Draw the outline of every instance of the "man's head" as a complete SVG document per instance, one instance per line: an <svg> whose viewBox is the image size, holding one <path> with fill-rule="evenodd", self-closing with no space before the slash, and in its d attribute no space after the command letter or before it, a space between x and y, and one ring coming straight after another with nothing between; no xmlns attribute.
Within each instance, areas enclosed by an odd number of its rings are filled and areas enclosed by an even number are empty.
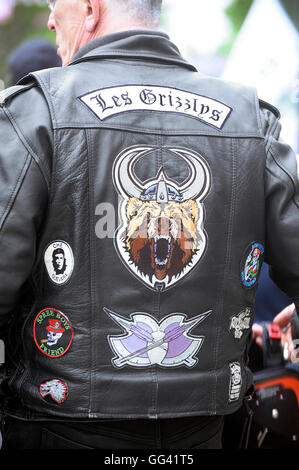
<svg viewBox="0 0 299 470"><path fill-rule="evenodd" d="M58 274L63 274L66 268L66 262L64 250L60 248L59 248L55 250L54 249L52 256L52 261L54 269L57 275Z"/></svg>
<svg viewBox="0 0 299 470"><path fill-rule="evenodd" d="M58 47L58 53L62 59L63 65L67 65L71 60L74 55L81 47L97 37L123 30L138 29L154 29L158 28L160 19L162 0L53 0L48 2L52 9L49 17L48 28L52 31L56 32L56 40Z"/></svg>

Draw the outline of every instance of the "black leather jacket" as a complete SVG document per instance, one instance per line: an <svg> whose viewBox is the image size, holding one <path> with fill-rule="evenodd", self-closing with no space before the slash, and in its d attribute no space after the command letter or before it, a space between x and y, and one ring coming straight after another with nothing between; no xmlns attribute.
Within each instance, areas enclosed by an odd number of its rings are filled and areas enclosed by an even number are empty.
<svg viewBox="0 0 299 470"><path fill-rule="evenodd" d="M1 96L0 120L1 136L0 163L0 332L6 343L6 374L3 381L5 413L29 419L60 418L150 418L232 413L240 406L252 383L246 353L253 320L253 306L260 267L264 259L270 264L274 281L299 305L299 249L298 186L295 155L287 145L279 141L280 128L278 111L268 104L259 102L254 89L204 76L184 60L165 34L147 31L131 31L110 35L93 41L81 49L68 67L42 71L25 78L21 85L4 91Z"/></svg>

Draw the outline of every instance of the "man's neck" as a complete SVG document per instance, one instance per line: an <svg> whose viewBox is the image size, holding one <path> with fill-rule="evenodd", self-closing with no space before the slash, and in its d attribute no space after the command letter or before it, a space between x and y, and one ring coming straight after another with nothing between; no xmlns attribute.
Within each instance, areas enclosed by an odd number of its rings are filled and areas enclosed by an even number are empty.
<svg viewBox="0 0 299 470"><path fill-rule="evenodd" d="M138 23L129 23L131 24L125 23L116 23L114 24L100 25L98 29L93 33L92 34L88 42L94 39L110 34L112 34L124 31L135 30L153 30L153 28L151 28L142 24Z"/></svg>

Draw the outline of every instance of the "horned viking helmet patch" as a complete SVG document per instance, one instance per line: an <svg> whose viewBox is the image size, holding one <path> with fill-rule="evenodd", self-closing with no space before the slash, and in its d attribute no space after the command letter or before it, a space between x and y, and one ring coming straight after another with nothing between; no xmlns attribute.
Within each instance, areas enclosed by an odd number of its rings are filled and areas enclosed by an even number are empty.
<svg viewBox="0 0 299 470"><path fill-rule="evenodd" d="M146 146L135 147L124 150L116 159L113 168L113 179L115 187L121 197L120 210L121 222L115 234L115 246L118 253L127 268L140 280L149 287L155 290L164 290L174 285L193 269L203 256L206 246L206 237L203 227L203 209L202 202L210 188L210 172L206 161L196 152L183 148L156 147ZM168 154L177 161L176 165L185 165L188 169L188 177L181 184L169 178L162 164L154 177L142 182L136 175L134 168L140 158L148 158L154 160L153 155L158 149L162 154Z"/></svg>

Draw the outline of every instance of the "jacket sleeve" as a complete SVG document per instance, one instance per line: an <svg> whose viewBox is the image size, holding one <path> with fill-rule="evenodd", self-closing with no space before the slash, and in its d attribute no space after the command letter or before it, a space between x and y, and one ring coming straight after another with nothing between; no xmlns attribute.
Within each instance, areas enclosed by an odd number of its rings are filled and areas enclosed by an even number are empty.
<svg viewBox="0 0 299 470"><path fill-rule="evenodd" d="M266 241L265 260L269 265L269 274L278 287L292 299L296 306L295 315L299 313L299 184L296 155L289 145L282 141L280 137L281 126L279 120L279 116L274 114L272 110L262 107L261 111L264 128L266 157L265 180L266 216Z"/></svg>
<svg viewBox="0 0 299 470"><path fill-rule="evenodd" d="M37 154L39 144L30 145L31 135L35 134L36 141L44 139L44 145L40 144L41 148L49 149L49 141L43 137L44 133L42 121L34 114L40 104L37 92L28 92L5 102L0 103L0 243L0 338L5 338L5 334L10 318L18 305L22 288L29 276L35 259L37 236L42 224L44 214L46 210L48 197L48 183L46 175L47 171L42 163L43 156ZM30 100L34 98L34 103Z"/></svg>

